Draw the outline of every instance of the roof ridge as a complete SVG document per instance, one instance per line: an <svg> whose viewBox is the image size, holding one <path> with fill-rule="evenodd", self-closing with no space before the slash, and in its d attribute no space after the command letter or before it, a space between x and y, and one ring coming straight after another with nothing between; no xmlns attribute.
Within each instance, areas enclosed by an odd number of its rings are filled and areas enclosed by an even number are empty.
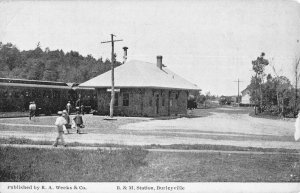
<svg viewBox="0 0 300 193"><path fill-rule="evenodd" d="M163 67L162 69L158 68L156 64L148 62L137 60L131 60L121 65L115 69L115 87L147 87L172 89L195 90L200 90L197 85L187 80L174 72L167 67ZM111 70L80 84L80 86L87 87L99 87L103 88L107 87L111 85Z"/></svg>

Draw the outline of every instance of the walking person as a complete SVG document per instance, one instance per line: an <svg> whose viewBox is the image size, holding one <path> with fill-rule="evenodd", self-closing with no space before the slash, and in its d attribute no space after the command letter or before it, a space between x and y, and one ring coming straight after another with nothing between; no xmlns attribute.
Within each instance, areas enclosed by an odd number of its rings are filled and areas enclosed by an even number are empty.
<svg viewBox="0 0 300 193"><path fill-rule="evenodd" d="M68 115L70 115L72 106L70 102L69 100L66 106L66 108Z"/></svg>
<svg viewBox="0 0 300 193"><path fill-rule="evenodd" d="M54 144L52 145L55 147L57 147L59 139L61 140L63 146L64 144L65 148L66 146L63 136L63 126L67 123L66 119L61 115L63 115L62 111L59 111L58 114L58 116L55 122L55 124L57 127L58 136L57 136Z"/></svg>
<svg viewBox="0 0 300 193"><path fill-rule="evenodd" d="M71 129L70 118L68 112L67 114L67 110L63 110L62 114L63 113L62 117L63 116L67 122L65 125L64 125L66 129L68 134L70 134L70 131L69 130Z"/></svg>
<svg viewBox="0 0 300 193"><path fill-rule="evenodd" d="M74 120L76 126L77 132L78 134L82 134L81 129L82 128L84 128L82 116L81 117L79 110L78 112L77 110L76 115L73 120Z"/></svg>
<svg viewBox="0 0 300 193"><path fill-rule="evenodd" d="M33 116L35 119L36 106L35 102L33 101L34 102L30 102L29 109L29 119L30 121Z"/></svg>

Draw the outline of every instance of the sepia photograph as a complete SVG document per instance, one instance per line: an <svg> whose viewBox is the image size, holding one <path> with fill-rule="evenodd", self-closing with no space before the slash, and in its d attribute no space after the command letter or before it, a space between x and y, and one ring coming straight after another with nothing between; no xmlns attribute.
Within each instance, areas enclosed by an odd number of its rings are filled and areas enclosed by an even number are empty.
<svg viewBox="0 0 300 193"><path fill-rule="evenodd" d="M173 192L177 193L194 192L300 192L300 1L292 0L193 0L189 1L181 0L73 0L22 0L18 1L2 0L0 4L0 193L38 192L42 193L61 192L122 192Z"/></svg>

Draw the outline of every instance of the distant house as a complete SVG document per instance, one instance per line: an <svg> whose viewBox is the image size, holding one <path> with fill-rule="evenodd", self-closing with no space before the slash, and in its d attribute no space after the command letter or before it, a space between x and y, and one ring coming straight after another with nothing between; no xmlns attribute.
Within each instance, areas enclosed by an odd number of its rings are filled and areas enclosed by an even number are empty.
<svg viewBox="0 0 300 193"><path fill-rule="evenodd" d="M251 100L250 102L251 95L250 97L250 92L247 88L245 89L242 91L241 90L242 95L242 99L240 105L243 106L247 106L251 105Z"/></svg>
<svg viewBox="0 0 300 193"><path fill-rule="evenodd" d="M162 64L162 56L157 56L157 64L150 63L136 60L127 62L115 69L115 88L117 91L115 94L114 115L129 116L163 116L183 114L187 114L187 104L189 93L189 91L196 90L201 90L194 84L174 73ZM111 82L111 70L79 85L81 87L91 87L96 89L98 109L98 113L102 115L109 115L111 92L110 94Z"/></svg>

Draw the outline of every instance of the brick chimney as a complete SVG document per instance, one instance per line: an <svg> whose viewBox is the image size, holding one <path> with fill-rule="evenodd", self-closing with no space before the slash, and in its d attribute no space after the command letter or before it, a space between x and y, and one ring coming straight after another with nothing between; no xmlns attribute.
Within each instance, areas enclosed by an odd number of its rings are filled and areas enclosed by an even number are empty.
<svg viewBox="0 0 300 193"><path fill-rule="evenodd" d="M157 67L161 70L162 70L162 66L163 66L162 62L162 58L164 57L160 56L157 56Z"/></svg>
<svg viewBox="0 0 300 193"><path fill-rule="evenodd" d="M127 53L128 47L123 47L124 53L123 59L123 63L125 63L127 60Z"/></svg>

